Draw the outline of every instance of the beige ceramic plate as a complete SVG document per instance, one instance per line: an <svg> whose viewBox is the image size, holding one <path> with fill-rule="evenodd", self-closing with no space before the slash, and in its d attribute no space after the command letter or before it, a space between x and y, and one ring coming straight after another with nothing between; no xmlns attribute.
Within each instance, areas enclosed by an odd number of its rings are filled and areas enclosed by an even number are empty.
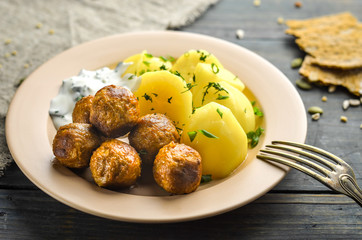
<svg viewBox="0 0 362 240"><path fill-rule="evenodd" d="M263 195L281 181L286 174L288 168L278 168L255 158L258 149L273 140L286 140L304 142L306 134L306 118L303 104L297 92L287 78L277 69L264 59L244 48L222 40L202 35L179 32L139 32L112 36L89 42L65 51L44 64L28 77L20 87L12 101L6 120L6 135L9 148L15 161L26 176L37 186L52 197L72 207L91 214L112 219L135 222L168 222L183 221L207 217L225 212L244 205ZM247 161L227 178L202 185L197 191L191 194L178 196L168 196L154 192L146 187L134 192L119 192L101 189L81 175L54 163L51 142L55 134L48 112L50 101L57 93L63 79L77 74L83 68L90 70L114 63L136 53L146 50L155 55L169 55L177 57L189 49L204 49L216 55L224 66L238 76L255 95L263 109L265 116L265 134L258 147L249 152Z"/></svg>

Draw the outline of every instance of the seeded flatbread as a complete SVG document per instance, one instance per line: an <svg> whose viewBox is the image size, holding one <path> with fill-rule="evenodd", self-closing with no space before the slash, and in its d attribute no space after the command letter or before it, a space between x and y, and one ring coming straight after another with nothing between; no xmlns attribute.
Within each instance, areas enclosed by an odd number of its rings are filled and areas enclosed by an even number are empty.
<svg viewBox="0 0 362 240"><path fill-rule="evenodd" d="M328 68L321 67L313 63L313 57L308 55L304 59L302 66L299 70L299 73L305 77L312 82L317 82L321 83L325 85L340 85L345 87L352 93L358 96L362 96L362 68L355 69L349 70L343 70Z"/></svg>
<svg viewBox="0 0 362 240"><path fill-rule="evenodd" d="M356 18L349 13L342 13L313 19L303 20L290 20L285 23L291 28L286 30L287 33L297 37L296 42L300 48L314 57L312 62L320 66L333 68L348 69L358 68L362 67L362 24L358 22Z"/></svg>
<svg viewBox="0 0 362 240"><path fill-rule="evenodd" d="M312 29L315 29L329 27L335 27L336 23L338 25L353 24L357 24L358 20L353 15L348 12L344 12L337 14L331 15L315 18L303 20L288 20L286 21L286 25L290 28L286 30L287 35L288 34L293 35L297 37L301 37L302 36L307 32L311 32Z"/></svg>

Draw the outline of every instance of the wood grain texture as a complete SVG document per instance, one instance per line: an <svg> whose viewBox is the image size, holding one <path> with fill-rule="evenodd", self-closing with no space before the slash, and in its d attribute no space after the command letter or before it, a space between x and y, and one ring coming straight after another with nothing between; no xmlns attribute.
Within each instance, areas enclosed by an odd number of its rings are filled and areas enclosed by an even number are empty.
<svg viewBox="0 0 362 240"><path fill-rule="evenodd" d="M308 239L347 239L358 239L362 231L362 213L359 206L345 196L326 194L269 194L248 205L225 214L205 219L182 223L162 224L138 224L121 222L104 219L86 214L66 206L47 196L42 191L24 190L13 191L9 190L0 190L0 239L6 236L10 239L47 239L51 238L62 239L98 239L102 237L109 239L183 239L192 237L192 239Z"/></svg>
<svg viewBox="0 0 362 240"><path fill-rule="evenodd" d="M73 209L53 199L41 191L27 179L14 163L6 172L4 177L0 178L0 239L186 239L328 239L362 239L362 209L349 198L333 192L315 180L295 170L291 170L284 180L266 195L245 206L221 215L190 222L166 224L140 224L120 222L99 218ZM204 34L220 38L244 47L264 57L284 73L293 84L299 77L298 70L290 68L290 63L294 58L304 56L294 42L294 38L284 33L285 26L277 23L277 17L302 19L345 11L350 11L362 22L362 0L327 0L323 1L303 0L301 8L294 8L294 1L286 0L262 0L260 7L255 7L252 0L245 1L237 0L221 0L193 24L180 30ZM316 87L309 91L297 89L306 108L316 104L325 110L318 123L308 118L308 126L307 143L324 149L333 153L347 161L355 170L358 183L362 186L362 131L359 127L362 122L362 107L343 110L341 106L343 100L352 97L346 90L340 88L334 93L329 93L325 87ZM237 39L234 32L238 29L244 29L246 38ZM344 114L350 120L343 124L338 118ZM328 96L328 102L321 102L322 96Z"/></svg>

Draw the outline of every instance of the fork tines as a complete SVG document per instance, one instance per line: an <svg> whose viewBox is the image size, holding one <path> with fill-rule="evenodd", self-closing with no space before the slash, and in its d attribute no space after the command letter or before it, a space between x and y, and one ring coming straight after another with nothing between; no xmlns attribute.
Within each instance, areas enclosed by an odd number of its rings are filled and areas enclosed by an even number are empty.
<svg viewBox="0 0 362 240"><path fill-rule="evenodd" d="M297 143L293 142L281 141L273 141L271 145L267 145L265 150L259 150L263 153L256 156L260 159L272 161L280 163L296 169L301 171L320 181L325 184L329 187L330 182L329 178L332 172L336 170L336 168L348 165L348 164L338 157L326 151L319 148L304 144ZM312 170L318 171L318 173ZM316 162L310 161L312 160Z"/></svg>

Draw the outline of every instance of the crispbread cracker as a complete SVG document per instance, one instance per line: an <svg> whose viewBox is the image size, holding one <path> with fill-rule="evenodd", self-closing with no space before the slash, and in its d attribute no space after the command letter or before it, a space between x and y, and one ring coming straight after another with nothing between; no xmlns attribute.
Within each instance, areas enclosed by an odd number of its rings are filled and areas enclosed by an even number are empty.
<svg viewBox="0 0 362 240"><path fill-rule="evenodd" d="M358 96L362 96L362 68L355 69L351 70L343 70L328 68L324 68L317 65L313 64L313 57L307 55L304 59L302 66L299 70L299 73L305 77L312 82L319 82L325 85L340 85L345 87L352 93Z"/></svg>
<svg viewBox="0 0 362 240"><path fill-rule="evenodd" d="M311 29L330 27L334 27L336 24L340 25L344 25L347 23L356 24L358 21L355 17L348 12L344 12L337 14L331 15L315 18L303 20L288 20L286 21L286 25L290 28L286 30L287 35L288 34L293 35L297 37L301 37L306 31L310 32Z"/></svg>
<svg viewBox="0 0 362 240"><path fill-rule="evenodd" d="M325 67L345 69L359 68L362 67L362 24L357 22L359 21L349 13L342 13L313 19L303 20L290 20L285 23L291 28L286 30L287 33L297 37L296 42L301 49L313 56L313 63Z"/></svg>

